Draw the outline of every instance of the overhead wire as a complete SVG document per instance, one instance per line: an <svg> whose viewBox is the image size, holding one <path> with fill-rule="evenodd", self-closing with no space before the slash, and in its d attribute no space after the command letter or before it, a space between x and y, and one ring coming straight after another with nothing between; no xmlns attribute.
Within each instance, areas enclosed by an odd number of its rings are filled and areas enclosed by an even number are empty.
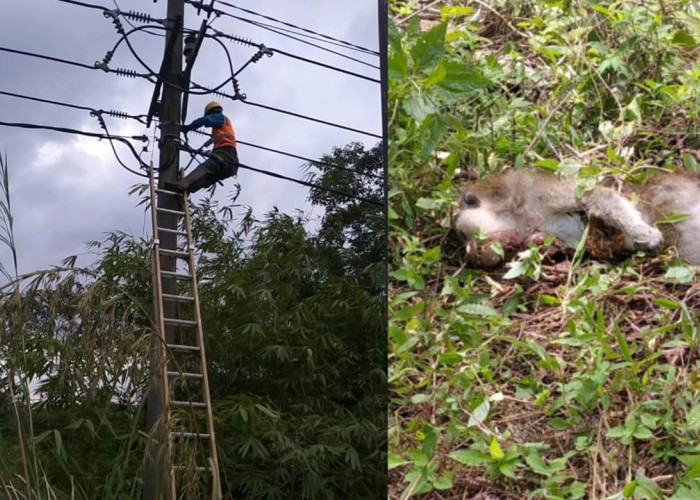
<svg viewBox="0 0 700 500"><path fill-rule="evenodd" d="M65 102L57 101L21 94L0 90L0 95L4 95L17 98L39 102L75 109L87 111L95 113L103 113L114 117L134 119L142 123L145 123L145 115L134 115L119 111L99 109Z"/></svg>
<svg viewBox="0 0 700 500"><path fill-rule="evenodd" d="M317 189L364 202L378 206L383 206L382 203L372 199L352 194L336 189L323 186L310 182L286 176L266 170L260 169L240 163L238 163L238 167L249 170L269 176L289 181L315 189ZM199 150L193 148L185 143L178 142L178 146L181 150L189 152L191 154L200 155L208 159L211 155Z"/></svg>
<svg viewBox="0 0 700 500"><path fill-rule="evenodd" d="M214 12L218 15L222 15L236 19L276 33L282 36L293 39L299 42L319 49L349 60L371 67L375 69L379 69L379 67L356 58L347 55L337 51L332 50L287 34L265 24L238 16L203 4L203 2L198 2L194 0L185 0L185 2L197 7L201 8L207 12ZM274 51L277 49L270 48Z"/></svg>
<svg viewBox="0 0 700 500"><path fill-rule="evenodd" d="M4 51L21 55L39 58L90 69L101 69L107 72L114 72L123 76L134 77L139 76L153 82L151 76L157 79L163 81L158 74L143 61L129 42L128 36L137 31L144 31L150 34L157 34L146 30L153 29L167 29L161 26L150 26L135 27L130 23L128 24L134 28L127 33L120 24L117 15L125 13L118 11L111 11L105 7L74 0L58 0L60 1L90 8L102 10L106 17L112 17L115 25L122 36L119 41L115 44L113 51L109 52L107 57L111 60L111 56L121 42L125 41L130 51L139 62L150 74L140 74L132 70L116 69L108 68L105 61L101 64L97 63L93 66L78 62L46 55L12 49L5 47L0 47L0 51ZM105 138L109 140L114 153L122 167L134 174L141 176L147 175L129 168L121 162L111 140L116 140L126 144L136 159L138 160L142 167L148 167L142 160L129 141L127 137L144 141L149 139L145 136L114 136L109 133L102 118L101 113L111 114L103 110L96 110L83 106L73 105L37 98L32 98L32 100L71 107L78 109L89 110L93 115L97 117L106 134L99 134L75 130L62 127L56 127L23 123L14 123L0 122L0 125L26 128L43 129L76 134L100 138ZM215 93L229 98L241 100L246 103L255 106L323 124L375 137L382 139L382 136L357 129L318 119L304 115L257 103L249 102L236 96L232 96L219 92L217 90L230 81L235 81L235 75L227 48L214 36L207 36L215 39L224 49L227 55L229 62L229 66L232 76L216 87L216 89L209 89L193 82L193 86L203 89L207 93ZM324 190L377 205L382 205L375 200L368 199L340 191L327 188L308 182L241 164L242 168L304 185L312 188ZM271 49L283 55L343 72L362 78L374 81L378 81L362 75L339 68L324 64L283 51L276 49ZM288 153L247 143L252 147L256 147L306 160L312 163L322 164L320 162ZM374 67L363 61L357 60L331 50L316 46L319 48L356 61ZM223 14L235 18L239 17L213 8L217 16ZM9 93L0 91L6 95L11 95L14 97L29 98L29 96L22 96L18 94ZM260 23L240 18L238 19L263 27L267 27ZM326 164L333 167L348 170L355 173L360 173L351 169L347 169L334 165ZM186 89L180 89L180 90L197 94L198 92ZM187 3L196 4L190 0L186 0ZM365 174L375 177L380 177L373 174ZM222 33L216 32L220 35L229 36ZM115 112L122 117L123 113ZM145 16L136 16L140 19ZM198 154L206 155L198 151ZM135 118L135 116L130 116L126 116ZM247 144L242 141L241 144Z"/></svg>
<svg viewBox="0 0 700 500"><path fill-rule="evenodd" d="M315 122L346 130L369 136L381 139L383 139L383 136L370 132L346 126L301 114L266 105L245 100L241 100L241 102L248 105L262 108L296 117Z"/></svg>
<svg viewBox="0 0 700 500"><path fill-rule="evenodd" d="M262 23L237 16L228 14L230 17L240 20L272 32L318 49L358 63L378 70L380 67L375 65L354 57L352 57L342 53L319 45L285 33L273 27L271 27Z"/></svg>
<svg viewBox="0 0 700 500"><path fill-rule="evenodd" d="M203 92L183 89L179 89L194 94L205 95L209 93L214 93L233 100L240 100L241 102L273 111L331 126L382 139L380 135L327 121L274 107L252 102L242 99L241 95L232 95L220 92L217 90L230 81L235 80L235 73L231 77L215 88L211 88L202 86L193 81L191 83L192 87L201 89ZM163 79L138 56L128 40L128 36L140 28L125 32L122 27L120 33L122 37L115 45L114 51L121 41L124 40L132 53L139 62L150 74L148 75L139 75L151 81L150 77L153 77L167 85L173 85ZM113 55L113 51L109 51L101 63L96 63L96 67L91 67L87 65L82 66L91 69L100 69L117 72L108 68L107 64ZM76 0L60 0L60 1L82 5L83 3ZM224 45L224 49L229 57L230 69L233 69L228 52ZM119 31L118 22L115 25Z"/></svg>
<svg viewBox="0 0 700 500"><path fill-rule="evenodd" d="M270 52L282 55L318 66L353 76L359 78L378 83L380 83L380 80L348 70L303 57L275 48L266 47ZM241 38L214 29L214 35L207 35L208 38L213 38L222 37L237 42L242 42ZM370 67L376 68L374 65Z"/></svg>
<svg viewBox="0 0 700 500"><path fill-rule="evenodd" d="M134 156L139 162L143 168L148 168L148 165L144 163L129 140L129 139L138 140L142 142L148 142L148 137L144 135L138 136L127 136L96 133L83 131L69 128L46 125L40 125L28 123L6 122L0 120L0 126L4 126L16 128L35 129L47 130L80 135L102 139L115 140L127 145ZM144 177L148 177L147 174L133 170L122 163L122 167L134 174Z"/></svg>
<svg viewBox="0 0 700 500"><path fill-rule="evenodd" d="M48 60L68 65L94 70L100 69L109 73L115 73L130 78L140 77L148 80L154 83L154 82L149 75L137 73L137 71L120 68L113 69L106 66L102 67L91 66L87 64L79 62L32 52L19 50L0 46L0 51L31 57Z"/></svg>
<svg viewBox="0 0 700 500"><path fill-rule="evenodd" d="M344 170L354 174L381 179L385 178L382 176L366 172L362 172L352 169L302 156L277 149L266 147L241 140L237 138L236 141L239 144L258 149L298 159L303 160L309 163L320 165L336 169ZM197 130L193 130L188 133L193 133L205 136L210 135Z"/></svg>
<svg viewBox="0 0 700 500"><path fill-rule="evenodd" d="M379 52L345 41L305 28L269 16L247 9L237 6L225 1L217 0L220 4L258 16L272 21L310 33L347 46L354 49L374 55L379 56Z"/></svg>

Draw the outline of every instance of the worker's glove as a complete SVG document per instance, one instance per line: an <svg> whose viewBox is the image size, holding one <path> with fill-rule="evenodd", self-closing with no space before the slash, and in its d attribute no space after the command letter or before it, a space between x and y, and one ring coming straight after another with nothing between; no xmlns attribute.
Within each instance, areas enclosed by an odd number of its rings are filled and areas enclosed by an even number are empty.
<svg viewBox="0 0 700 500"><path fill-rule="evenodd" d="M180 126L181 133L182 132L186 134L192 129L187 125L184 125L184 124Z"/></svg>

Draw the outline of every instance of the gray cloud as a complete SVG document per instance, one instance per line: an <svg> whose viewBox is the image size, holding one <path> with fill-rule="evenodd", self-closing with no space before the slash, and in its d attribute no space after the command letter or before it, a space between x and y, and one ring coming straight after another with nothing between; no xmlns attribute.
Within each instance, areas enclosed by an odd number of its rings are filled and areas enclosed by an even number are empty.
<svg viewBox="0 0 700 500"><path fill-rule="evenodd" d="M140 180L119 167L106 141L38 130L23 130L0 126L0 151L7 150L20 273L59 264L68 255L83 254L78 263L89 264L93 258L84 248L87 241L101 239L106 231L119 230L143 237L150 233L149 220L128 189ZM380 85L276 54L247 67L239 76L240 88L249 100L380 134ZM36 52L90 64L104 56L119 39L115 29L100 11L63 3L32 0L3 0L0 10L0 46ZM146 113L154 85L149 82L0 52L0 90L93 107L139 114ZM315 159L354 140L373 146L377 139L222 99L240 140ZM372 49L378 50L377 3L373 0L353 2L314 0L301 3L282 0L262 0L251 7L262 13ZM243 187L238 203L252 206L260 218L275 205L291 214L297 207L307 211L307 188L240 169L238 178L217 189L217 199L224 204L235 181ZM378 71L252 25L222 16L212 23L215 29L305 57L378 79ZM0 121L45 124L99 132L98 122L86 112L0 96ZM193 81L212 87L230 76L224 52L214 41L205 42L192 74ZM242 145L238 150L242 163L302 179L302 161ZM165 39L140 32L130 39L139 54L153 69L159 68ZM121 9L145 12L159 19L165 16L166 1L117 0ZM154 135L152 131L133 121L107 119L111 133ZM122 42L109 65L145 72ZM225 41L237 69L255 52L253 48ZM195 119L211 97L190 95L187 120ZM197 28L201 22L192 7L186 7L186 28ZM351 56L378 65L378 58L329 46ZM137 165L124 146L117 146L121 158L134 169ZM144 158L158 160L157 148L153 143ZM263 19L231 9L235 15L268 23ZM111 0L89 0L93 3L113 8ZM9 265L7 250L0 249L0 261ZM191 143L196 146L206 139L191 135ZM233 93L229 84L222 91ZM190 158L182 155L183 166Z"/></svg>

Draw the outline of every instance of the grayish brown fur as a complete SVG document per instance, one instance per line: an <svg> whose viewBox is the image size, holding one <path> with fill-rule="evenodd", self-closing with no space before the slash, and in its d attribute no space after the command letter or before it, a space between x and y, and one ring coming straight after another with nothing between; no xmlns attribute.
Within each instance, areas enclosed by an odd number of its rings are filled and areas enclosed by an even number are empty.
<svg viewBox="0 0 700 500"><path fill-rule="evenodd" d="M653 253L665 247L676 246L681 257L691 264L700 265L700 183L688 175L666 174L656 176L644 184L631 187L632 196L624 196L613 188L599 185L589 190L577 189L577 179L529 169L522 169L486 177L468 186L460 198L460 207L455 223L456 230L472 242L479 227L485 233L487 241L497 241L509 245L519 243L540 234L550 234L568 246L575 247L583 234L586 216L598 218L606 225L623 232L625 251L639 249ZM487 267L497 264L500 259L493 251L486 251L472 257L476 264ZM661 219L672 214L686 214L686 218L676 223L654 226Z"/></svg>

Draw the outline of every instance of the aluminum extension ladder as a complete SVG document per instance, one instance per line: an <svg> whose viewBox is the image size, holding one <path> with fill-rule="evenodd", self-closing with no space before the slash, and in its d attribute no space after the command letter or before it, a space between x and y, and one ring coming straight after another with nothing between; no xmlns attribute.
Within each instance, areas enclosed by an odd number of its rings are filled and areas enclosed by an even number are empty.
<svg viewBox="0 0 700 500"><path fill-rule="evenodd" d="M160 349L158 354L163 408L161 423L163 445L161 462L167 471L169 488L163 487L166 499L193 498L221 499L218 462L202 329L193 244L187 195L157 188L152 166L149 177L153 233L153 270L154 310ZM179 201L178 210L158 208L158 196L167 196ZM177 229L161 227L162 214L170 214L178 219ZM161 248L161 240L166 234L176 238L178 250ZM175 271L162 270L163 259L176 259ZM183 261L186 269L178 270ZM163 289L175 292L166 294Z"/></svg>

